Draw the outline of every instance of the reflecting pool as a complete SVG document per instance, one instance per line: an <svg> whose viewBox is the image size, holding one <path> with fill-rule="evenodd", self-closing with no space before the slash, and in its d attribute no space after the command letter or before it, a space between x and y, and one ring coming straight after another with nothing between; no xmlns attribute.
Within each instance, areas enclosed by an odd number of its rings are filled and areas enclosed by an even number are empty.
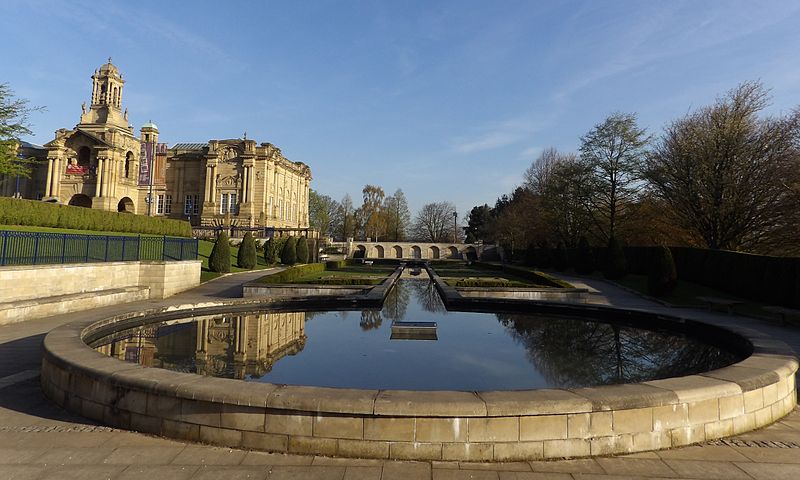
<svg viewBox="0 0 800 480"><path fill-rule="evenodd" d="M731 364L739 359L736 354L673 332L642 329L569 317L493 313L447 312L433 284L429 279L401 279L389 294L381 310L313 312L261 312L188 318L121 331L92 343L92 347L105 354L143 365L199 374L281 384L377 389L450 390L498 390L544 388L564 388L634 382L698 373ZM406 322L415 322L426 328L417 328Z"/></svg>

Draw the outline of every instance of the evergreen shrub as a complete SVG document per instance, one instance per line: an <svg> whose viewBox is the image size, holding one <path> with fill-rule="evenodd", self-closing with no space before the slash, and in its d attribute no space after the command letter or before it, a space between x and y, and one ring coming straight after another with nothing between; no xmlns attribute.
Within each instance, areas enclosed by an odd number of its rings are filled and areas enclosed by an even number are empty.
<svg viewBox="0 0 800 480"><path fill-rule="evenodd" d="M297 261L297 254L296 250L297 244L296 238L292 236L289 236L284 244L281 254L281 263L285 265L294 265Z"/></svg>
<svg viewBox="0 0 800 480"><path fill-rule="evenodd" d="M576 273L583 275L591 274L595 269L594 254L586 236L581 236L579 240L576 252L575 264L574 266Z"/></svg>
<svg viewBox="0 0 800 480"><path fill-rule="evenodd" d="M240 268L249 269L253 269L256 265L256 246L254 238L250 232L247 231L239 247L237 255L237 264Z"/></svg>
<svg viewBox="0 0 800 480"><path fill-rule="evenodd" d="M657 247L648 273L648 294L658 297L667 295L675 288L677 281L677 274L675 264L669 248L665 246Z"/></svg>
<svg viewBox="0 0 800 480"><path fill-rule="evenodd" d="M615 237L611 237L605 251L603 266L603 274L605 278L615 280L623 278L627 273L627 264L624 252L620 243Z"/></svg>
<svg viewBox="0 0 800 480"><path fill-rule="evenodd" d="M225 273L229 273L231 265L230 259L231 255L229 241L227 234L223 230L218 236L215 242L209 257L209 270L213 272Z"/></svg>
<svg viewBox="0 0 800 480"><path fill-rule="evenodd" d="M301 236L297 241L296 250L296 257L297 263L306 264L309 260L309 253L308 242L305 236Z"/></svg>

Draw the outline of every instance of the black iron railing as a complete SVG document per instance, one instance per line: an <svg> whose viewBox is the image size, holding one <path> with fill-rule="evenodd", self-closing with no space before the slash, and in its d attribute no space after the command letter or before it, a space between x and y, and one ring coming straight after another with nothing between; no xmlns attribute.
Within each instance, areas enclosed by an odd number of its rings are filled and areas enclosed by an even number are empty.
<svg viewBox="0 0 800 480"><path fill-rule="evenodd" d="M116 236L7 231L0 231L0 266L102 262L127 261L167 261L196 260L198 255L198 239L152 236Z"/></svg>

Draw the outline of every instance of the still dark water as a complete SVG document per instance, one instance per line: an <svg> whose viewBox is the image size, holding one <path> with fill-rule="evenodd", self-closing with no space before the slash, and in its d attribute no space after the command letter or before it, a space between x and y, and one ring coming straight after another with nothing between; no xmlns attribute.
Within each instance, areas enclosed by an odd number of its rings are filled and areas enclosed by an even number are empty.
<svg viewBox="0 0 800 480"><path fill-rule="evenodd" d="M122 331L92 344L98 351L124 360L177 371L272 383L374 389L459 390L492 390L575 387L634 382L696 373L725 366L738 360L734 354L675 333L646 330L570 318L529 315L447 312L430 280L399 280L381 310L271 313L260 312L191 318ZM436 335L411 333L404 339L393 338L391 325L394 321L437 322Z"/></svg>

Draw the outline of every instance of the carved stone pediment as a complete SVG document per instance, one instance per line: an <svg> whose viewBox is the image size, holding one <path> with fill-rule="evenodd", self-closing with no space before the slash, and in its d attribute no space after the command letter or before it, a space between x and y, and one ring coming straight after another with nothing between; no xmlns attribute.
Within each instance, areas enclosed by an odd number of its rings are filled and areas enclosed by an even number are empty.
<svg viewBox="0 0 800 480"><path fill-rule="evenodd" d="M217 181L218 188L227 188L236 187L236 188L240 187L241 181L239 175L232 175L228 176L220 176Z"/></svg>

